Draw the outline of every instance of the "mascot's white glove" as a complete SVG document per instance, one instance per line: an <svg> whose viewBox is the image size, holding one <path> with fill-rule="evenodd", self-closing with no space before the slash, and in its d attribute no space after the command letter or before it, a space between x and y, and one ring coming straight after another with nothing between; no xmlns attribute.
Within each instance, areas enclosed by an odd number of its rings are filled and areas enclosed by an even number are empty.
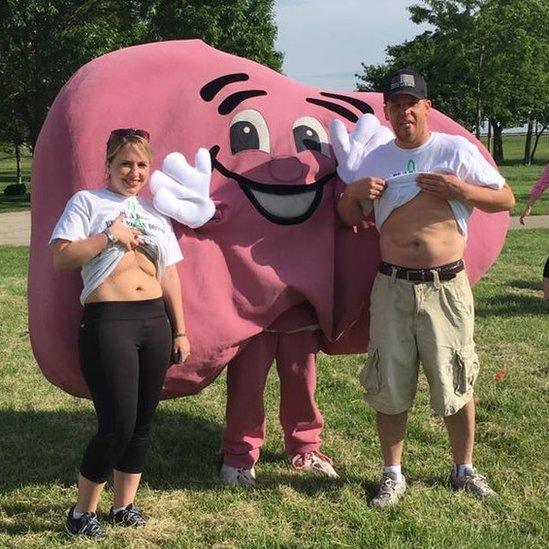
<svg viewBox="0 0 549 549"><path fill-rule="evenodd" d="M156 209L160 212L191 228L198 228L207 222L215 214L215 206L209 195L209 191L211 175L211 161L209 151L201 147L197 152L195 159L196 167L192 167L181 153L175 152L168 154L164 159L161 170L156 170L151 177L150 187L154 196L153 203Z"/></svg>
<svg viewBox="0 0 549 549"><path fill-rule="evenodd" d="M364 114L358 121L349 135L343 122L337 119L330 122L330 133L332 145L336 159L338 163L337 172L340 177L347 185L356 179L356 173L362 162L369 152L378 146L388 142L394 138L393 133L387 128L381 125L377 118L371 114Z"/></svg>

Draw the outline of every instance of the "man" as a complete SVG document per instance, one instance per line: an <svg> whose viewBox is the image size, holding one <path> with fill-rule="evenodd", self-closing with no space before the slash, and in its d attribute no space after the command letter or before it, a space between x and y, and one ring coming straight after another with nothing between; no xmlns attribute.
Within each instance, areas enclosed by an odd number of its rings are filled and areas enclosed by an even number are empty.
<svg viewBox="0 0 549 549"><path fill-rule="evenodd" d="M430 388L431 405L436 413L443 416L449 436L454 465L450 478L452 487L470 492L480 498L498 496L472 465L475 423L473 386L478 370L478 360L474 348L473 333L474 315L472 295L462 260L467 234L467 221L474 206L488 213L509 210L514 203L513 194L497 170L486 161L477 148L463 137L430 132L428 122L431 105L423 77L415 71L404 69L389 76L384 93L384 112L394 131L395 139L376 148L366 156L357 172L357 179L348 185L338 204L338 211L343 221L351 226L361 222L373 208L380 236L381 264L372 292L369 359L360 376L366 392L365 399L377 411L377 425L384 465L379 493L371 501L372 506L383 507L397 503L406 490L406 482L400 468L408 410L412 407L417 385L418 361L422 363Z"/></svg>

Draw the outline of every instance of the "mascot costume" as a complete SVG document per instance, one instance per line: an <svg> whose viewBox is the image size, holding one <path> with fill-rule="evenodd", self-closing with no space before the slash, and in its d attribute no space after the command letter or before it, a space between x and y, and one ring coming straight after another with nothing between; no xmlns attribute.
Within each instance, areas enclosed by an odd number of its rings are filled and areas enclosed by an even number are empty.
<svg viewBox="0 0 549 549"><path fill-rule="evenodd" d="M176 220L173 227L186 259L179 266L191 354L183 365L172 365L166 376L163 398L172 398L196 393L213 381L228 364L227 424L222 446L228 483L253 484L253 467L265 435L263 393L267 372L275 359L281 383L280 418L284 432L286 450L294 466L336 476L329 459L319 452L322 418L314 400L316 353L321 349L330 354L365 352L367 346L369 294L379 263L378 235L372 222L351 230L339 222L334 206L344 184L336 174L336 161L328 136L330 122L338 119L351 134L338 173L354 169L371 147L392 137L384 123L382 94L319 90L299 83L254 62L218 51L196 39L141 45L110 53L85 65L64 86L50 110L36 146L32 178L32 230L29 276L29 315L32 350L41 369L51 382L74 396L89 396L77 359L77 331L81 314L79 272L54 272L48 240L68 198L78 190L102 187L104 179L104 145L111 130L118 127L144 128L151 133L151 143L158 168L145 192L153 192L156 207ZM509 214L487 214L475 210L470 222L465 259L470 280L475 283L494 261L504 242ZM462 127L439 112L431 111L430 129L468 137L488 156L480 143ZM202 146L193 166L188 163Z"/></svg>

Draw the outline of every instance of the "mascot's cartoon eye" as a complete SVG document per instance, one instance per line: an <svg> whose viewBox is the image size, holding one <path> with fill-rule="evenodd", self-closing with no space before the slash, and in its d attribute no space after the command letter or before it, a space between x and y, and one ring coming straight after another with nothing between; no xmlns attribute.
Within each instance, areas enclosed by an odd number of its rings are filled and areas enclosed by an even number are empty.
<svg viewBox="0 0 549 549"><path fill-rule="evenodd" d="M317 119L310 117L302 117L295 121L293 125L293 131L296 148L298 153L307 150L316 151L326 156L330 157L328 137L326 131L322 125Z"/></svg>
<svg viewBox="0 0 549 549"><path fill-rule="evenodd" d="M233 154L237 153L244 150L261 150L265 152L270 152L270 140L267 125L262 115L257 111L251 109L242 111L235 116L231 122L230 127L230 140L231 150Z"/></svg>

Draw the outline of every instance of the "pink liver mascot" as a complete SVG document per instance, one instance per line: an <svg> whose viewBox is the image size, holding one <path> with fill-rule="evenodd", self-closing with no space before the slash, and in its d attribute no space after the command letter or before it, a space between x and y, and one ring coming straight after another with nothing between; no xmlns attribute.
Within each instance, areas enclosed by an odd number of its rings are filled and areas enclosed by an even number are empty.
<svg viewBox="0 0 549 549"><path fill-rule="evenodd" d="M254 481L254 469L265 434L263 391L269 367L275 359L281 384L280 411L286 450L294 466L336 476L329 459L319 452L323 420L315 402L316 352L345 353L367 350L369 293L379 260L376 229L368 223L354 231L340 225L334 206L342 187L328 136L329 121L340 118L350 131L364 113L372 113L384 122L381 93L329 92L305 86L256 63L217 51L198 40L151 44L124 49L96 59L79 70L63 88L50 111L37 144L33 167L32 235L29 275L29 309L32 347L39 366L50 381L75 396L89 396L78 365L76 339L81 310L78 299L82 284L78 272L55 273L47 240L68 198L77 190L103 187L104 144L112 128L135 127L149 130L158 170L151 183L159 209L185 221L185 210L211 203L211 210L201 222L173 223L186 260L179 264L191 353L184 365L172 365L166 377L164 398L194 394L213 381L226 365L228 389L227 422L222 444L223 458L222 481L250 486ZM475 213L470 221L466 258L469 277L474 283L495 260L504 241L508 215ZM464 128L436 111L430 117L431 130L463 135L481 146ZM370 145L387 134L371 116L363 128Z"/></svg>

